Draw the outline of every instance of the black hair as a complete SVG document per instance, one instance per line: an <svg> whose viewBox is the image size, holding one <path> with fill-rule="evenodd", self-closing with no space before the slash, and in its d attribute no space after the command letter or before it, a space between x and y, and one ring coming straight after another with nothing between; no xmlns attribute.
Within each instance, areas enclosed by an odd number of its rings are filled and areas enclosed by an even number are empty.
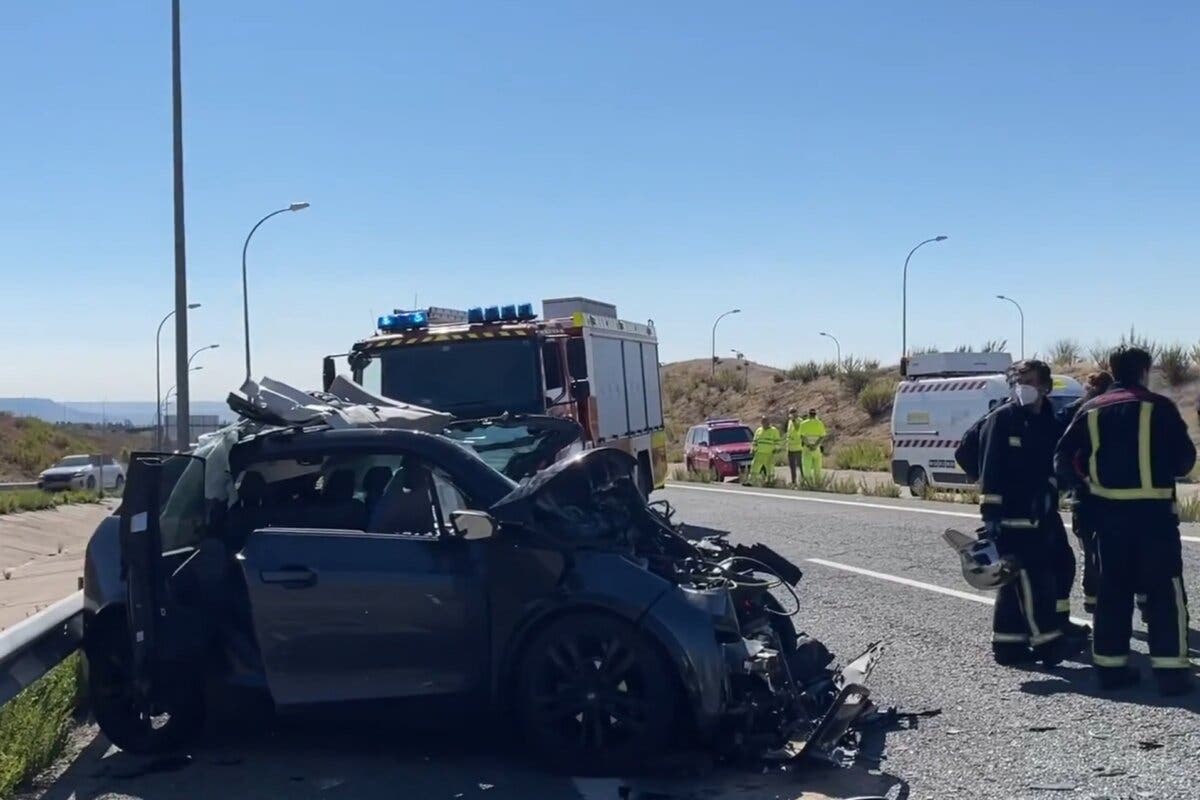
<svg viewBox="0 0 1200 800"><path fill-rule="evenodd" d="M1128 347L1122 346L1113 351L1110 355L1109 360L1110 371L1117 382L1127 385L1136 385L1141 383L1143 374L1150 369L1153 359L1152 355L1146 350L1138 347Z"/></svg>
<svg viewBox="0 0 1200 800"><path fill-rule="evenodd" d="M1029 359L1016 362L1008 369L1008 375L1010 382L1018 377L1032 372L1038 384L1048 389L1052 386L1051 367L1045 362L1038 359Z"/></svg>

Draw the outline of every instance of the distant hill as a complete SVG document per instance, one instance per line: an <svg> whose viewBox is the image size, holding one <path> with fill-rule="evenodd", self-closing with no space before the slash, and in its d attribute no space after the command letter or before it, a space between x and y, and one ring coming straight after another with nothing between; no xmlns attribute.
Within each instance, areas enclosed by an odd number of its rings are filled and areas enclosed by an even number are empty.
<svg viewBox="0 0 1200 800"><path fill-rule="evenodd" d="M119 424L126 421L139 426L153 424L155 417L155 405L153 401L57 401L46 398L26 397L0 398L0 411L20 417L33 417L49 422L85 423L98 424L105 420ZM191 413L197 415L217 415L223 421L232 421L235 417L224 401L202 401L192 400Z"/></svg>
<svg viewBox="0 0 1200 800"><path fill-rule="evenodd" d="M116 428L101 429L84 424L51 424L32 416L18 417L0 412L0 481L22 481L35 479L38 473L65 455L88 453L108 453L124 461L131 450L153 450L153 435L147 432L131 432Z"/></svg>

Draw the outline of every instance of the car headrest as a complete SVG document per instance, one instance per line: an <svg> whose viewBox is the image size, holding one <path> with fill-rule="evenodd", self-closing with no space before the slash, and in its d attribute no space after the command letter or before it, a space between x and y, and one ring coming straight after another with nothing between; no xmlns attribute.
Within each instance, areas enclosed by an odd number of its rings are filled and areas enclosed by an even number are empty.
<svg viewBox="0 0 1200 800"><path fill-rule="evenodd" d="M384 492L392 478L392 468L380 465L369 469L364 476L363 481L363 490L369 496L381 496Z"/></svg>
<svg viewBox="0 0 1200 800"><path fill-rule="evenodd" d="M321 496L328 500L341 501L353 499L355 479L353 471L346 469L333 471L325 480Z"/></svg>

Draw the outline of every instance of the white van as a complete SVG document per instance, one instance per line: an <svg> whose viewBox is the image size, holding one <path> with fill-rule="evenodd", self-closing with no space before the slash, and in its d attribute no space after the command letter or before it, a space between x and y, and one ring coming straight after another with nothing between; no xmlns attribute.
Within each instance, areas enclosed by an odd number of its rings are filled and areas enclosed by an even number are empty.
<svg viewBox="0 0 1200 800"><path fill-rule="evenodd" d="M954 461L954 452L967 428L1010 395L1005 371L1011 363L1011 356L1003 353L987 354L947 353L912 357L907 378L898 385L893 404L891 431L892 439L892 473L895 484L909 487L916 496L929 488L963 488L971 483ZM1053 388L1049 399L1057 411L1084 394L1083 384L1067 375L1052 375Z"/></svg>

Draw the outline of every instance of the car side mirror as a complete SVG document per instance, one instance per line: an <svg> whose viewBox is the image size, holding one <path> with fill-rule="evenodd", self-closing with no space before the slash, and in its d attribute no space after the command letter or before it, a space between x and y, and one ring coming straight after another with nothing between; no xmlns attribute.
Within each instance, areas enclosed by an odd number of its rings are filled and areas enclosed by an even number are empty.
<svg viewBox="0 0 1200 800"><path fill-rule="evenodd" d="M457 510L450 513L452 524L461 539L471 541L488 539L495 535L496 527L495 521L487 512L473 510Z"/></svg>

